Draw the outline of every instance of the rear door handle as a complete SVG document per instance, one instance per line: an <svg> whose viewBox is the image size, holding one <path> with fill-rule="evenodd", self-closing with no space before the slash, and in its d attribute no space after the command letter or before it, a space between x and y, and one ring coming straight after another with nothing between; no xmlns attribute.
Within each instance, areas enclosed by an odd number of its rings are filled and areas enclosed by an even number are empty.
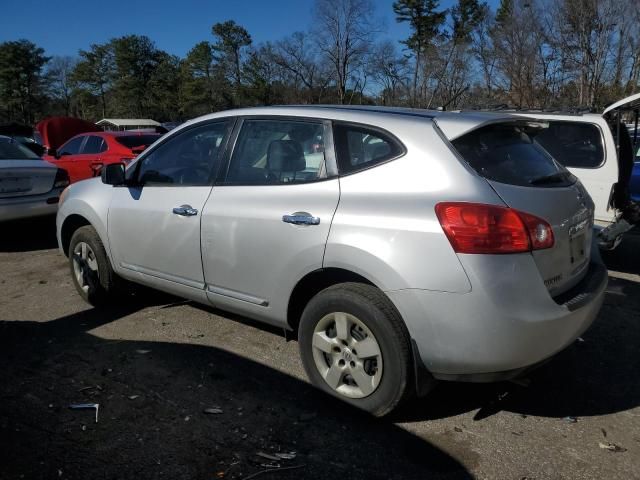
<svg viewBox="0 0 640 480"><path fill-rule="evenodd" d="M320 225L320 218L304 213L295 213L290 215L283 215L282 220L283 222L298 225Z"/></svg>
<svg viewBox="0 0 640 480"><path fill-rule="evenodd" d="M173 208L173 213L177 215L184 216L193 216L197 215L198 211L198 210L194 208L189 205L181 205L183 206Z"/></svg>

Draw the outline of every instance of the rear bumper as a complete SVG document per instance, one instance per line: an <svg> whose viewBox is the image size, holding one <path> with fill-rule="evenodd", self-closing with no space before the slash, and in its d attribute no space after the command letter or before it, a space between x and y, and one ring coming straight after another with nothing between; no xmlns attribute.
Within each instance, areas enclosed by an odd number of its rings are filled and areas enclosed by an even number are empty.
<svg viewBox="0 0 640 480"><path fill-rule="evenodd" d="M562 350L571 343L591 325L601 308L607 284L607 271L597 257L593 258L587 275L575 288L555 300L550 296L530 254L504 256L460 256L472 283L472 292L459 294L410 289L386 292L406 322L410 334L415 341L424 364L434 377L448 380L469 381L497 381L516 377Z"/></svg>
<svg viewBox="0 0 640 480"><path fill-rule="evenodd" d="M55 214L58 207L58 202L62 189L56 189L41 195L10 198L0 198L0 222Z"/></svg>

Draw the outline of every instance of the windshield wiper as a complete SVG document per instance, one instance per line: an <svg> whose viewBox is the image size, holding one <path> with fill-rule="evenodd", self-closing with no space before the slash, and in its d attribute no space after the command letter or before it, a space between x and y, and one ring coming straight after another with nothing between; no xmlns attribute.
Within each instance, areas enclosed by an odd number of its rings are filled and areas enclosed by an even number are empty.
<svg viewBox="0 0 640 480"><path fill-rule="evenodd" d="M561 171L555 173L537 178L529 181L529 184L534 185L541 185L555 183L560 183L566 181L572 174L567 171Z"/></svg>

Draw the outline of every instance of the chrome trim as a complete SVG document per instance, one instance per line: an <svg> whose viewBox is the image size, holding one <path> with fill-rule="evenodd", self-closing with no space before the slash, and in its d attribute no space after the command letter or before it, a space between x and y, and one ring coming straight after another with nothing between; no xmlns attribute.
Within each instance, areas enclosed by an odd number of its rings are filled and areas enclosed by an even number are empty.
<svg viewBox="0 0 640 480"><path fill-rule="evenodd" d="M190 206L185 204L178 207L173 208L172 213L175 214L182 216L193 216L197 215L198 211L198 210Z"/></svg>
<svg viewBox="0 0 640 480"><path fill-rule="evenodd" d="M269 305L268 301L248 294L235 291L211 285L207 285L207 291L211 293L238 300L265 307Z"/></svg>
<svg viewBox="0 0 640 480"><path fill-rule="evenodd" d="M292 224L297 225L320 225L320 218L312 216L308 214L295 213L290 215L283 215L282 220L283 222Z"/></svg>

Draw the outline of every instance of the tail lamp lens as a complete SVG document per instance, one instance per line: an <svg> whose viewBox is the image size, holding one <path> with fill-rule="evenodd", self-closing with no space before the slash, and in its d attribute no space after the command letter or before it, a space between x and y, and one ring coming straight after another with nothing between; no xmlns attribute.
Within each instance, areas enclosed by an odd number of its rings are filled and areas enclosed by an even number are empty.
<svg viewBox="0 0 640 480"><path fill-rule="evenodd" d="M56 188L60 188L68 186L70 182L69 176L66 170L58 168L54 181L54 183L53 187Z"/></svg>
<svg viewBox="0 0 640 480"><path fill-rule="evenodd" d="M554 243L552 227L545 221L535 216L506 207L462 202L448 202L436 205L436 214L445 233L454 249L457 253L492 254L518 253L551 247Z"/></svg>

